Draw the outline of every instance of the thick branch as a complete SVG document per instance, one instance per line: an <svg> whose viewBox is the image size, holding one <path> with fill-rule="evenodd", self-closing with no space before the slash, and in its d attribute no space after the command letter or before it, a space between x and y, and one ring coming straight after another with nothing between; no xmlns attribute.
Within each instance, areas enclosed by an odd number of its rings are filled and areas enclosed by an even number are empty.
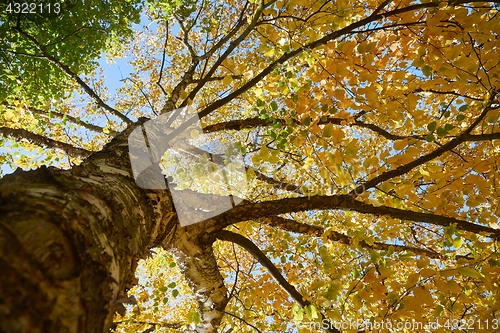
<svg viewBox="0 0 500 333"><path fill-rule="evenodd" d="M468 134L463 136L463 139L466 141L489 141L493 140L500 139L500 133L489 133L487 134L480 134L474 135Z"/></svg>
<svg viewBox="0 0 500 333"><path fill-rule="evenodd" d="M225 130L239 130L243 129L267 126L272 126L273 123L263 119L257 117L253 118L249 118L240 120L233 120L206 126L203 130L207 133ZM390 140L398 140L410 137L420 139L425 139L425 136L408 136L394 135L379 127L377 125L365 123L361 121L357 121L345 125L370 129L374 132ZM333 117L327 117L327 118L319 121L318 124L323 125L329 123L337 125L341 125L344 120L346 119ZM276 119L284 125L286 125L286 120L284 119Z"/></svg>
<svg viewBox="0 0 500 333"><path fill-rule="evenodd" d="M254 118L250 118L227 121L209 125L203 128L204 133L209 133L228 130L239 130L260 127L272 126L273 123L255 116ZM348 126L366 128L389 140L398 140L410 138L425 140L427 137L420 135L412 135L408 136L392 134L376 125L367 123L360 121L356 121L345 125ZM463 141L488 141L500 138L500 133L491 133L487 134L475 135L468 134L463 136ZM341 125L344 120L346 119L333 117L327 117L327 118L319 121L318 124L322 125L330 123L336 125ZM286 124L286 119L275 119L284 125Z"/></svg>
<svg viewBox="0 0 500 333"><path fill-rule="evenodd" d="M453 224L459 229L475 233L485 233L496 239L500 239L500 230L498 230L481 225L450 217L429 213L425 213L406 210L383 206L375 206L358 201L349 195L336 195L332 196L318 196L294 198L287 198L237 206L231 210L226 212L207 221L214 227L207 227L207 231L213 231L238 222L282 214L301 211L331 209L338 210L350 210L365 214L369 214L373 216L382 216L416 222L422 222L447 227Z"/></svg>
<svg viewBox="0 0 500 333"><path fill-rule="evenodd" d="M62 142L48 138L44 136L33 133L23 129L13 129L5 127L0 127L0 134L6 137L13 138L20 141L25 140L33 144L50 149L59 149L64 151L71 156L85 158L89 156L92 152L82 148L75 147L67 143Z"/></svg>
<svg viewBox="0 0 500 333"><path fill-rule="evenodd" d="M162 114L175 110L177 106L176 105L179 100L182 93L188 86L193 79L193 75L198 65L199 61L197 57L192 58L192 63L190 67L184 74L179 83L175 86L166 102L165 103L161 111ZM176 115L172 115L173 118Z"/></svg>
<svg viewBox="0 0 500 333"><path fill-rule="evenodd" d="M221 230L216 236L218 239L232 242L239 245L249 252L254 258L258 260L260 264L266 268L278 284L302 307L310 306L311 302L306 299L296 290L294 286L289 283L285 277L283 277L278 269L252 241L241 235L227 230ZM332 325L325 325L328 326L325 330L328 332L337 333L341 333ZM326 318L320 313L322 321Z"/></svg>
<svg viewBox="0 0 500 333"><path fill-rule="evenodd" d="M198 241L197 235L204 232L199 224L195 224L185 228L181 228L177 229L176 239L171 243L166 243L166 249L173 254L180 269L192 290L198 303L197 310L200 316L200 323L191 323L184 333L217 332L228 302L227 290L225 286L223 277L220 273L215 257L213 253L212 243L202 243Z"/></svg>

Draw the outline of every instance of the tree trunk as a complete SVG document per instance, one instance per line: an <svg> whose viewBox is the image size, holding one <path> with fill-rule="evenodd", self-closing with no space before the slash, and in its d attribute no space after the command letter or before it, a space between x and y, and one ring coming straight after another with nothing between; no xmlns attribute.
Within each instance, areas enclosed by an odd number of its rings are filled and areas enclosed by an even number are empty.
<svg viewBox="0 0 500 333"><path fill-rule="evenodd" d="M188 280L193 287L208 279L210 286L204 286L205 293L215 290L218 300L211 309L218 313L201 317L206 325L213 327L202 331L209 331L218 326L226 300L225 289L209 244L205 245L202 255L213 260L203 267L193 267L191 254L190 241L184 229L179 228L169 191L143 190L136 185L131 172L127 142L132 126L115 138L99 152L92 155L80 165L67 170L43 167L37 170L26 172L18 170L0 180L0 332L107 332L112 327L115 308L120 306L134 280L135 263L148 255L150 248L160 246L169 247L181 261L180 266L194 278ZM197 295L200 300L206 299L207 295ZM175 244L182 245L176 250Z"/></svg>

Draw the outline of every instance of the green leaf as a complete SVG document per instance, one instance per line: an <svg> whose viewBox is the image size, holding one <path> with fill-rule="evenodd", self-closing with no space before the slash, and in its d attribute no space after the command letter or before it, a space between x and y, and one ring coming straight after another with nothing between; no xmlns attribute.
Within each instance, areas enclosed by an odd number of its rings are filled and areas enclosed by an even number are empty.
<svg viewBox="0 0 500 333"><path fill-rule="evenodd" d="M427 125L427 129L431 132L432 132L436 129L437 123L434 121L432 122Z"/></svg>
<svg viewBox="0 0 500 333"><path fill-rule="evenodd" d="M457 238L452 241L453 245L457 250L461 248L463 241L464 240L460 237Z"/></svg>
<svg viewBox="0 0 500 333"><path fill-rule="evenodd" d="M459 268L459 272L462 276L476 278L483 278L484 276L483 274L476 270L471 268L465 267Z"/></svg>
<svg viewBox="0 0 500 333"><path fill-rule="evenodd" d="M436 307L434 312L436 316L437 317L441 317L444 312L444 310L443 306L439 305L436 306L438 307Z"/></svg>
<svg viewBox="0 0 500 333"><path fill-rule="evenodd" d="M330 123L326 125L323 130L323 137L328 138L333 134L333 125Z"/></svg>
<svg viewBox="0 0 500 333"><path fill-rule="evenodd" d="M370 255L372 262L377 263L379 258L380 258L380 256L376 250L373 250L370 254Z"/></svg>
<svg viewBox="0 0 500 333"><path fill-rule="evenodd" d="M189 312L187 316L187 319L188 323L192 323L199 324L201 323L200 314L197 312Z"/></svg>
<svg viewBox="0 0 500 333"><path fill-rule="evenodd" d="M175 288L176 287L176 283L175 282L171 282L168 286L170 288Z"/></svg>
<svg viewBox="0 0 500 333"><path fill-rule="evenodd" d="M437 129L437 132L438 136L442 137L448 134L448 132L445 128L441 128L441 127Z"/></svg>
<svg viewBox="0 0 500 333"><path fill-rule="evenodd" d="M427 77L429 77L432 73L432 68L427 65L426 65L422 67L422 73Z"/></svg>
<svg viewBox="0 0 500 333"><path fill-rule="evenodd" d="M490 258L488 261L488 263L491 264L489 265L493 267L500 266L500 261L493 258Z"/></svg>
<svg viewBox="0 0 500 333"><path fill-rule="evenodd" d="M179 295L179 291L177 289L173 289L172 291L172 295L174 298L178 296Z"/></svg>
<svg viewBox="0 0 500 333"><path fill-rule="evenodd" d="M270 109L273 111L276 111L278 108L278 106L276 102L274 101L272 101L270 105Z"/></svg>
<svg viewBox="0 0 500 333"><path fill-rule="evenodd" d="M296 302L292 307L293 320L296 321L302 321L304 316L303 315L303 310Z"/></svg>
<svg viewBox="0 0 500 333"><path fill-rule="evenodd" d="M312 304L310 305L311 313L311 318L313 319L317 319L319 318L319 314L317 308Z"/></svg>
<svg viewBox="0 0 500 333"><path fill-rule="evenodd" d="M406 253L401 253L399 256L399 258L403 261L408 261L413 259L415 255L413 252L404 252Z"/></svg>

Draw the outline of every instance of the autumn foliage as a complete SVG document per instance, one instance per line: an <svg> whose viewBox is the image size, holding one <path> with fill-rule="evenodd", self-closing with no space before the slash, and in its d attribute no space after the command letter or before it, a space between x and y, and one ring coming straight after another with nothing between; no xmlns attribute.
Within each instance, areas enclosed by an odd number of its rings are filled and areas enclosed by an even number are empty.
<svg viewBox="0 0 500 333"><path fill-rule="evenodd" d="M35 101L31 95L5 98L0 109L1 133L18 141L24 151L59 144L43 152L43 160L10 152L3 152L3 162L27 168L49 163L65 167L79 162L140 116L153 117L190 104L198 111L206 134L236 145L245 157L250 192L241 205L207 222L207 234L212 236L214 254L229 295L219 332L316 332L328 327L330 332L378 331L383 332L423 332L425 325L433 332L492 332L500 330L500 254L498 250L500 235L500 10L499 2L453 1L321 1L284 0L174 1L147 2L143 8L143 24L127 44L109 46L111 57L128 56L133 71L112 94L97 71L82 77L82 82L72 81L82 97L57 96L52 101ZM196 290L183 275L182 265L164 247L138 265L138 283L129 293L138 301L116 317L117 332L136 332L150 329L159 332L177 332L203 322L197 309ZM41 57L53 57L52 65L59 63L57 50L38 48ZM61 70L70 79L73 69ZM393 326L376 328L382 322ZM49 137L54 143L40 141ZM413 326L395 326L411 322Z"/></svg>

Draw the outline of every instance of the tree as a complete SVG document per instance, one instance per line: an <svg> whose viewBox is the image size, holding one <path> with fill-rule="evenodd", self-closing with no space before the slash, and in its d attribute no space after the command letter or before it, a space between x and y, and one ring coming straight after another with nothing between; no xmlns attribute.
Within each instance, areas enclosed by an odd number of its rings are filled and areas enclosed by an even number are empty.
<svg viewBox="0 0 500 333"><path fill-rule="evenodd" d="M453 1L365 1L361 2L284 0L211 2L211 1L148 1L141 15L153 22L130 38L122 13L139 11L134 4L122 10L89 52L75 49L74 34L83 33L70 24L56 37L53 23L41 23L28 16L2 16L2 56L1 135L13 141L13 153L3 152L3 162L25 167L0 179L0 320L0 332L102 332L118 324L116 331L211 332L284 331L295 327L299 332L422 331L450 332L459 328L487 333L499 329L499 188L500 31L499 2ZM134 179L128 152L128 134L149 120L189 104L197 110L205 134L235 145L245 157L249 191L237 207L202 222L180 227L171 197L180 188L161 190L139 188ZM92 61L103 47L112 56L129 55L134 70L114 96L110 96ZM192 147L193 154L217 166L224 158ZM17 147L24 151L44 147L43 161L23 157ZM84 11L67 10L65 18L85 22ZM217 196L213 188L192 187L181 191L204 191ZM111 16L96 9L97 23ZM141 260L139 280L134 275L137 263ZM115 37L129 44L109 43Z"/></svg>

